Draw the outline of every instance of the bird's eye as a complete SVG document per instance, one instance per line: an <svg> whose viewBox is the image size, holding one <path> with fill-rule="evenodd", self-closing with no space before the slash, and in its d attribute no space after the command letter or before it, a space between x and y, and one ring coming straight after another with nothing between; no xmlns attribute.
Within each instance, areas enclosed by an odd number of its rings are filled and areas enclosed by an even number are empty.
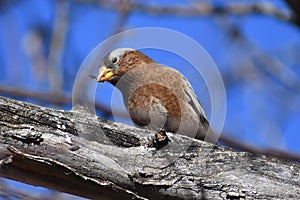
<svg viewBox="0 0 300 200"><path fill-rule="evenodd" d="M112 64L117 64L119 61L119 57L114 57L112 60Z"/></svg>

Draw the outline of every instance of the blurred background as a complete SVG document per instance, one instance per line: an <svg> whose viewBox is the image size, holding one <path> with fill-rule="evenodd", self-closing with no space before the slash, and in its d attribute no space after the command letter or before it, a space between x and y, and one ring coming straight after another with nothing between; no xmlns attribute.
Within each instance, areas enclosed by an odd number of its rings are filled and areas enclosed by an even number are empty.
<svg viewBox="0 0 300 200"><path fill-rule="evenodd" d="M141 27L161 27L176 30L192 38L204 47L216 64L222 76L226 88L227 102L226 119L220 144L259 153L275 154L288 159L299 159L300 155L300 51L300 0L226 0L151 0L147 1L129 0L56 0L0 0L0 95L52 108L68 110L72 108L72 91L75 78L79 68L84 59L95 46L109 37L121 31ZM75 197L42 188L36 187L0 178L0 199L74 199ZM206 87L198 84L189 73L186 60L168 53L149 49L144 52L158 62L175 68L185 74L192 84L206 111L210 115L208 97L202 94ZM109 84L98 85L95 101L98 116L112 120L110 99L112 88ZM121 121L131 124L127 118ZM121 118L123 111L119 112Z"/></svg>

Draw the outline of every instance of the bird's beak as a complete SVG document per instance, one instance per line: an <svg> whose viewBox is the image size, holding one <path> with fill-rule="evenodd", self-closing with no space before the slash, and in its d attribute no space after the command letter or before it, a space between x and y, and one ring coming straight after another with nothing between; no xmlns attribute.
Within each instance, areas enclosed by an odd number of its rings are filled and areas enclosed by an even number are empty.
<svg viewBox="0 0 300 200"><path fill-rule="evenodd" d="M99 74L98 72L97 82L104 82L109 80L114 74L112 70L112 69L107 68L106 66L103 66L99 68Z"/></svg>

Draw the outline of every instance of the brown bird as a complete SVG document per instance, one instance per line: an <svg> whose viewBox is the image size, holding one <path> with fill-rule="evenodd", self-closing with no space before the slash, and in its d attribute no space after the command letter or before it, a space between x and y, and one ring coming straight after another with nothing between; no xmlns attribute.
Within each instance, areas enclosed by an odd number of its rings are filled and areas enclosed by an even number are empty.
<svg viewBox="0 0 300 200"><path fill-rule="evenodd" d="M97 79L98 82L109 82L120 90L123 96L124 103L129 113L132 120L137 126L155 130L162 128L166 131L190 136L203 140L206 134L211 130L203 109L194 92L190 84L181 73L172 68L161 65L139 51L129 48L120 48L114 50L104 57L100 64L99 73Z"/></svg>

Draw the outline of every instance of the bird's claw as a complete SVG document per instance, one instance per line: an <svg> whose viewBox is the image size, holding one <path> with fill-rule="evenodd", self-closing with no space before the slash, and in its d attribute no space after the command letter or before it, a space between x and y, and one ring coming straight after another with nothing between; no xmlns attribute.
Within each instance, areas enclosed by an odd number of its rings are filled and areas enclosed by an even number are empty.
<svg viewBox="0 0 300 200"><path fill-rule="evenodd" d="M155 136L153 140L153 146L157 149L159 149L167 145L170 140L167 135L165 130L161 128L158 132L155 133Z"/></svg>

